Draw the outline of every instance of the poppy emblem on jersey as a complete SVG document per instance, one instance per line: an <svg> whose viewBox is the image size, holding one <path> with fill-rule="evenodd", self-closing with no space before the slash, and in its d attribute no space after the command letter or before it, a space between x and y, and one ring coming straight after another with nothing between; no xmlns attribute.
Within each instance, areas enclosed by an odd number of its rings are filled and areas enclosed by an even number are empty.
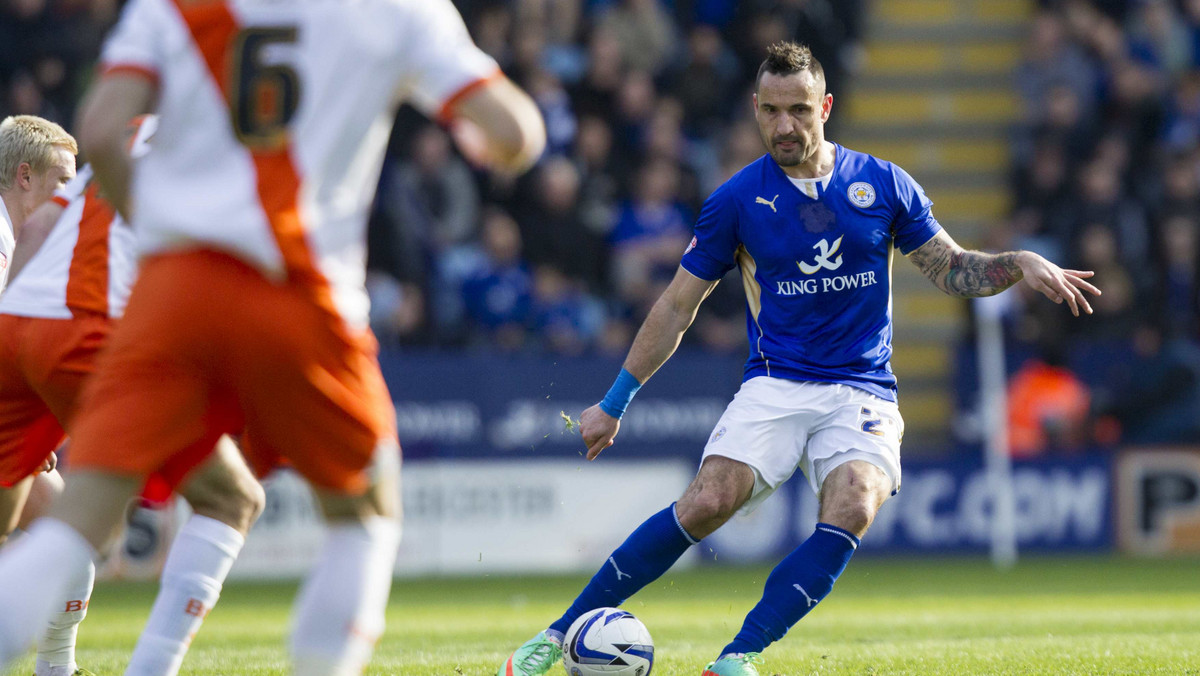
<svg viewBox="0 0 1200 676"><path fill-rule="evenodd" d="M811 233L818 234L832 230L836 224L836 215L822 202L812 202L798 206L798 212L806 231Z"/></svg>
<svg viewBox="0 0 1200 676"><path fill-rule="evenodd" d="M863 182L856 182L849 186L847 193L850 200L854 205L860 208L865 208L869 207L874 203L876 196L875 190L869 183Z"/></svg>
<svg viewBox="0 0 1200 676"><path fill-rule="evenodd" d="M726 432L726 426L722 426L715 430L710 439L710 443L714 443L720 439L724 436Z"/></svg>

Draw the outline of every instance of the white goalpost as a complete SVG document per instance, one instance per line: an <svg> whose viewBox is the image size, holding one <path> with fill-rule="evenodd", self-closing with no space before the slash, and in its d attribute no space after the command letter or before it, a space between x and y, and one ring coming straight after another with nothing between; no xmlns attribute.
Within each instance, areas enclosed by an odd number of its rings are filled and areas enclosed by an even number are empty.
<svg viewBox="0 0 1200 676"><path fill-rule="evenodd" d="M980 418L989 488L993 497L990 539L991 560L998 569L1009 569L1016 563L1018 555L1011 456L1008 451L1008 404L1006 392L1006 372L1004 342L1001 315L1007 303L998 296L974 299L977 355L980 392Z"/></svg>

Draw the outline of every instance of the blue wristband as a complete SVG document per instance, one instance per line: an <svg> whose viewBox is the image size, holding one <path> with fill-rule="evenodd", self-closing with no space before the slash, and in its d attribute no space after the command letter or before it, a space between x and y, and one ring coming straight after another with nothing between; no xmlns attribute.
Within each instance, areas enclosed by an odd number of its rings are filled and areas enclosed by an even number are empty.
<svg viewBox="0 0 1200 676"><path fill-rule="evenodd" d="M636 393L641 388L641 382L623 367L615 381L599 405L604 412L614 418L620 419Z"/></svg>

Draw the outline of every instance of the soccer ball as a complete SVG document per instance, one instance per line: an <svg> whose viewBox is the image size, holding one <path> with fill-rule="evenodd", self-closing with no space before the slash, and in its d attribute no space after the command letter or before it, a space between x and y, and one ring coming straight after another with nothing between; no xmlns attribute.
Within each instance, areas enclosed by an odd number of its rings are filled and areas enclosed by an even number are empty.
<svg viewBox="0 0 1200 676"><path fill-rule="evenodd" d="M566 633L563 646L563 661L569 676L649 676L653 665L654 653L653 641L646 627L631 613L615 608L601 608L589 612L576 619Z"/></svg>

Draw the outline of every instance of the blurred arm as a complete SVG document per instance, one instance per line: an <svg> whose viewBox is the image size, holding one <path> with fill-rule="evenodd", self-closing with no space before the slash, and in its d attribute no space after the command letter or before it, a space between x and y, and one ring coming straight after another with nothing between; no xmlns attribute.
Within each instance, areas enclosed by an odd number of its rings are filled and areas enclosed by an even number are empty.
<svg viewBox="0 0 1200 676"><path fill-rule="evenodd" d="M152 111L156 92L155 84L145 76L126 72L114 72L99 79L89 91L82 104L77 123L79 141L83 151L94 168L96 178L104 195L127 222L132 222L130 217L129 188L132 165L126 147L126 128L135 117Z"/></svg>
<svg viewBox="0 0 1200 676"><path fill-rule="evenodd" d="M454 105L453 114L477 128L479 135L470 130L456 129L455 137L463 151L473 160L508 173L519 174L530 168L542 154L546 143L546 131L540 112L530 97L506 77L501 76L472 91Z"/></svg>
<svg viewBox="0 0 1200 676"><path fill-rule="evenodd" d="M57 221L65 209L61 204L52 200L41 205L17 231L17 236L12 264L10 268L10 281L15 279L28 261L33 257L45 242Z"/></svg>

